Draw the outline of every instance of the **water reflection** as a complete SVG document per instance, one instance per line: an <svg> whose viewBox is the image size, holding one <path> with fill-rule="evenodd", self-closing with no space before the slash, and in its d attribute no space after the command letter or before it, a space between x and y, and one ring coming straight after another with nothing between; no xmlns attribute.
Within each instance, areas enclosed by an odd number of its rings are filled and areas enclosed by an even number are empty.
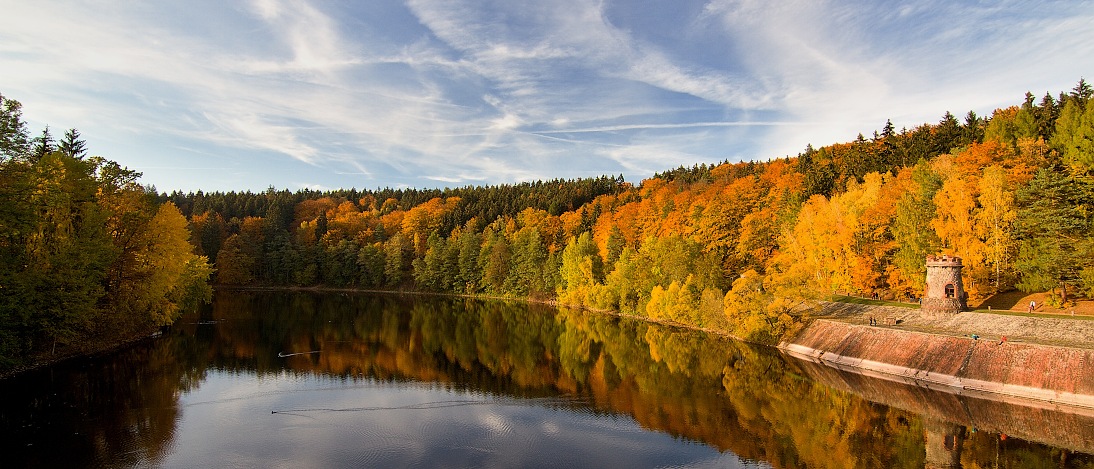
<svg viewBox="0 0 1094 469"><path fill-rule="evenodd" d="M946 387L934 389L840 370L812 362L800 362L799 366L812 378L830 387L849 391L873 401L911 411L917 414L967 427L1066 448L1077 452L1094 453L1094 409L1060 406L1050 403L1018 398L997 400L1005 396L989 396L985 394L961 395Z"/></svg>
<svg viewBox="0 0 1094 469"><path fill-rule="evenodd" d="M13 467L79 467L113 465L132 466L162 459L174 439L179 412L178 401L180 394L201 381L201 376L194 376L189 367L168 349L151 343L142 343L110 359L79 360L48 369L34 371L0 382L0 437L2 442L4 466Z"/></svg>
<svg viewBox="0 0 1094 469"><path fill-rule="evenodd" d="M1040 411L967 399L954 401L894 383L881 383L783 357L776 352L710 336L603 315L531 305L459 299L340 294L219 292L213 307L184 318L166 336L111 356L73 362L0 382L0 421L6 453L16 465L115 466L321 465L430 467L441 463L453 467L665 466L882 467L1094 467L1094 457L1084 453L1093 431L1089 417L1058 418ZM1055 428L1037 430L1037 418L1047 418Z"/></svg>

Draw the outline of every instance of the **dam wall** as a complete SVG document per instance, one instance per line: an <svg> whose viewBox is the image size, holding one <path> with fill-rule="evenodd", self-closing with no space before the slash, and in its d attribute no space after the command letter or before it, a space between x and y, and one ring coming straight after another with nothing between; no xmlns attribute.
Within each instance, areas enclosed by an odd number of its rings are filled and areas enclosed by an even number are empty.
<svg viewBox="0 0 1094 469"><path fill-rule="evenodd" d="M995 395L964 393L957 389L946 387L929 388L924 386L909 385L887 377L872 377L855 370L844 370L810 360L797 360L796 364L804 374L829 387L859 395L871 401L912 412L930 419L955 423L960 425L1089 454L1094 454L1094 408L1063 406L1042 401L1017 398L1008 399Z"/></svg>
<svg viewBox="0 0 1094 469"><path fill-rule="evenodd" d="M1094 409L1094 350L997 340L976 340L972 338L908 331L895 328L868 326L821 319L811 323L792 339L780 344L780 348L792 356L848 371L927 388L997 400L1031 400L1054 405Z"/></svg>

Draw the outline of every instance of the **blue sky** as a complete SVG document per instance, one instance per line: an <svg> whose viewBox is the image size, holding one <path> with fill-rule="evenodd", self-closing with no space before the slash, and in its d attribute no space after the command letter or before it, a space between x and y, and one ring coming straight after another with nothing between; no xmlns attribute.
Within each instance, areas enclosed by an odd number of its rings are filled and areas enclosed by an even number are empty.
<svg viewBox="0 0 1094 469"><path fill-rule="evenodd" d="M940 1L915 2L714 0L636 1L534 0L282 1L0 1L0 93L24 103L24 117L36 133L48 123L56 136L73 126L82 132L92 151L145 174L141 181L162 191L367 188L388 187L448 187L621 174L634 183L666 169L703 162L762 160L796 154L806 146L848 141L860 132L869 135L891 118L897 129L938 121L944 112L988 114L997 107L1020 103L1026 90L1038 96L1071 89L1080 77L1094 78L1094 2Z"/></svg>

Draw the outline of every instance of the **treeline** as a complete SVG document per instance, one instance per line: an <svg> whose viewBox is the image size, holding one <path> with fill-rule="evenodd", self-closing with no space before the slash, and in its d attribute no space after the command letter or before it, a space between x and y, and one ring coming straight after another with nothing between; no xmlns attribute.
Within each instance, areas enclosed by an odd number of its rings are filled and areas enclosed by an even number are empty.
<svg viewBox="0 0 1094 469"><path fill-rule="evenodd" d="M1091 86L1082 80L1073 90L1003 109L982 118L970 112L961 123L948 111L939 122L896 131L889 122L871 137L806 150L793 158L672 169L635 187L616 177L435 190L287 191L157 194L137 183L138 175L106 160L87 156L75 130L58 143L47 132L29 139L17 101L3 100L0 228L3 257L0 346L5 358L75 341L101 330L117 331L170 322L180 305L202 296L201 280L209 273L205 257L216 266L215 282L226 285L315 286L416 290L542 298L730 332L755 341L770 342L797 328L810 299L837 291L906 299L921 294L925 256L944 252L965 259L965 285L974 299L1015 288L1053 292L1052 302L1063 305L1075 294L1094 294L1094 109Z"/></svg>
<svg viewBox="0 0 1094 469"><path fill-rule="evenodd" d="M213 270L204 257L195 255L188 239L187 220L173 204L158 204L156 192L137 183L140 175L102 157L87 157L86 144L75 129L70 129L58 143L46 127L39 136L30 139L19 102L0 96L0 369L15 366L39 353L65 353L128 338L174 321L181 310L209 298L211 291L207 282Z"/></svg>
<svg viewBox="0 0 1094 469"><path fill-rule="evenodd" d="M208 212L216 213L226 220L241 220L247 217L273 218L286 229L291 229L293 207L304 201L323 198L354 201L368 209L388 213L398 209L405 210L422 204L434 198L458 198L463 201L455 210L447 213L441 223L441 230L449 231L471 219L492 220L507 216L512 217L526 208L536 208L554 215L573 210L604 194L618 193L628 186L621 177L602 176L598 178L540 181L501 185L437 189L398 189L314 191L309 189L292 192L271 188L263 193L244 192L184 193L178 191L160 195L161 201L174 203L187 217Z"/></svg>
<svg viewBox="0 0 1094 469"><path fill-rule="evenodd" d="M1094 109L1090 85L1082 80L1073 90L1037 100L1029 93L1023 103L982 118L970 111L961 123L948 111L939 122L896 131L890 121L870 137L806 150L793 158L677 168L633 187L616 178L428 191L269 192L262 194L173 194L166 197L189 213L197 252L214 259L221 284L318 285L548 298L662 320L727 330L753 340L770 342L797 327L804 300L836 291L901 298L916 297L922 290L925 256L941 252L965 259L965 285L974 298L1012 289L1050 290L1057 305L1069 301L1070 295L1094 293L1094 150Z"/></svg>

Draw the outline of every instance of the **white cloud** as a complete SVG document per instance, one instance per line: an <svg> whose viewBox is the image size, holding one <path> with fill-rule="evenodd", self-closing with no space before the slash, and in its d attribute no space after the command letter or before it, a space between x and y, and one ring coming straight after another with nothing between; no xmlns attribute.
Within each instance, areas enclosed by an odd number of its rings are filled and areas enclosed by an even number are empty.
<svg viewBox="0 0 1094 469"><path fill-rule="evenodd" d="M905 5L805 1L715 0L700 4L682 0L681 9L699 13L679 18L643 18L644 24L659 24L669 36L645 29L616 14L644 15L643 6L580 0L545 0L538 2L410 0L405 8L398 3L336 4L298 0L257 0L242 6L214 2L198 5L103 3L6 2L0 20L0 69L20 71L4 75L3 93L24 102L27 118L59 128L78 127L107 156L162 177L195 177L200 171L157 172L153 168L234 166L258 190L299 180L288 167L331 174L330 186L353 185L489 183L625 172L633 179L682 164L736 157L773 158L870 132L891 117L898 128L936 120L946 111L988 113L994 106L1015 103L1028 88L1038 95L1070 88L1089 66L1079 59L1094 54L1091 5L910 3ZM151 182L167 190L184 184L164 178ZM163 160L192 159L192 164L163 164Z"/></svg>

